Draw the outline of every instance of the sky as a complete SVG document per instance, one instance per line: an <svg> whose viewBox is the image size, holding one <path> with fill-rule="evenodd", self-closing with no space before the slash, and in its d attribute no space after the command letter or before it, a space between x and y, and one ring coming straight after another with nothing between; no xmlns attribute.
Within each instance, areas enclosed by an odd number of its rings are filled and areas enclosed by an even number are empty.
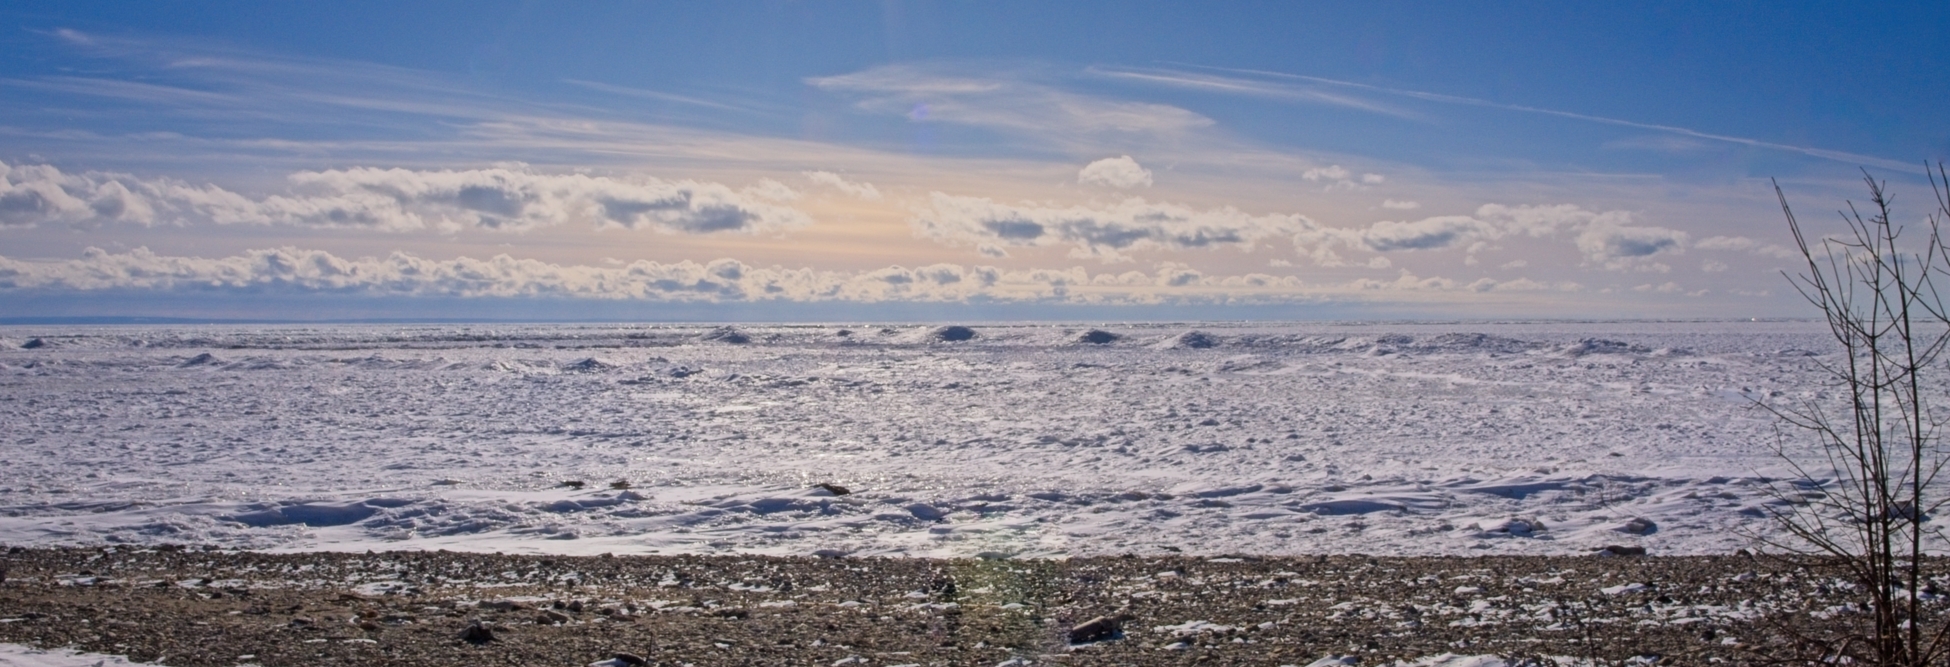
<svg viewBox="0 0 1950 667"><path fill-rule="evenodd" d="M904 2L19 2L0 5L0 319L115 317L288 320L1015 320L1725 318L1812 316L1783 275L1800 267L1773 185L1817 234L1840 230L1835 211L1865 197L1864 175L1889 183L1899 223L1921 223L1934 209L1925 167L1950 155L1950 5L1931 3Z"/></svg>

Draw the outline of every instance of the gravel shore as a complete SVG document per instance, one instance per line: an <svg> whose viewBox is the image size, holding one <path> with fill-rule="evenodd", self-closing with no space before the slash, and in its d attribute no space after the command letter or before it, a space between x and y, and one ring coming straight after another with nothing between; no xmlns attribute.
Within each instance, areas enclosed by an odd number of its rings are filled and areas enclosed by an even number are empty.
<svg viewBox="0 0 1950 667"><path fill-rule="evenodd" d="M110 549L11 549L0 589L0 641L78 649L176 665L585 665L590 664L817 665L1179 664L1304 665L1328 656L1352 656L1368 666L1449 654L1657 661L1661 664L1749 663L1784 646L1783 627L1809 636L1833 632L1852 620L1830 575L1771 559L1745 556L1701 557L1255 558L1108 557L1050 560L819 559L730 555L561 557L433 552L270 554L169 547Z"/></svg>

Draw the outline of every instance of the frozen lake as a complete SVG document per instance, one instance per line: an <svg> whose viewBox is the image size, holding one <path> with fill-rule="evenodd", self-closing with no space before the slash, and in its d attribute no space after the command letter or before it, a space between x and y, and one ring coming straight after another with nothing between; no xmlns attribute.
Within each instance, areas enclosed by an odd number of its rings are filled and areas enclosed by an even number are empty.
<svg viewBox="0 0 1950 667"><path fill-rule="evenodd" d="M1823 379L1813 363L1830 345L1814 322L1669 323L835 326L428 325L424 326L0 327L0 544L201 543L270 550L434 549L571 553L731 552L932 556L1357 552L1399 554L1583 553L1608 544L1640 544L1658 553L1723 553L1750 545L1750 533L1771 533L1760 479L1784 474L1772 451L1775 421L1752 402L1810 396Z"/></svg>

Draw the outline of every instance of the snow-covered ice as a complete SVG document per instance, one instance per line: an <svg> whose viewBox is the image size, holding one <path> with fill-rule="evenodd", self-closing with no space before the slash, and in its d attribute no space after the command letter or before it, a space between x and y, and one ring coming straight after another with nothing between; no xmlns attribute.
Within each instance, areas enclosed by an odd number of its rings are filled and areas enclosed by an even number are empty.
<svg viewBox="0 0 1950 667"><path fill-rule="evenodd" d="M1772 453L1775 422L1753 402L1794 399L1821 388L1815 362L1830 349L1818 324L1793 322L1565 323L798 326L453 325L430 326L0 327L0 541L7 544L202 543L270 550L438 549L561 553L751 553L1014 557L1129 553L1585 554L1612 543L1670 554L1731 552L1767 531L1765 479L1786 475Z"/></svg>

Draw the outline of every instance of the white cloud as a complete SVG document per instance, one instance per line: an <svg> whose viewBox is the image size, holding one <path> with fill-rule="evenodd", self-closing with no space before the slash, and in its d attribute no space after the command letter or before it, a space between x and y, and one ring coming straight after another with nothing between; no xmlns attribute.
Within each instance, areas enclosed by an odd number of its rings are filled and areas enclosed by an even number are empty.
<svg viewBox="0 0 1950 667"><path fill-rule="evenodd" d="M1683 252L1689 236L1684 232L1661 227L1634 225L1628 211L1592 212L1573 205L1521 206L1486 204L1469 216L1438 216L1412 221L1380 221L1363 228L1307 227L1292 237L1297 251L1324 266L1346 266L1335 248L1347 248L1380 253L1407 251L1433 251L1462 247L1471 255L1492 248L1488 242L1512 236L1541 238L1575 233L1574 243L1586 261L1613 270L1631 269L1665 271L1671 268L1647 259L1656 256ZM1515 262L1503 265L1507 269L1524 265Z"/></svg>
<svg viewBox="0 0 1950 667"><path fill-rule="evenodd" d="M1381 221L1373 224L1361 233L1361 242L1366 248L1378 252L1402 250L1421 250L1447 248L1466 240L1499 236L1503 233L1491 224L1468 216L1441 216L1410 222Z"/></svg>
<svg viewBox="0 0 1950 667"><path fill-rule="evenodd" d="M1658 227L1631 227L1605 223L1588 225L1576 238L1576 245L1589 261L1615 269L1638 267L1643 268L1655 266L1639 263L1642 259L1665 253L1681 253L1688 238L1685 232Z"/></svg>
<svg viewBox="0 0 1950 667"><path fill-rule="evenodd" d="M66 174L54 167L45 165L10 166L0 161L0 227L26 227L44 224L61 224L89 226L115 222L149 224L155 220L154 196L140 183L126 176L93 172Z"/></svg>
<svg viewBox="0 0 1950 667"><path fill-rule="evenodd" d="M1791 259L1799 256L1797 251L1780 245L1761 242L1750 238L1737 236L1714 236L1699 240L1693 247L1704 250L1739 251L1783 259Z"/></svg>
<svg viewBox="0 0 1950 667"><path fill-rule="evenodd" d="M740 192L747 195L778 201L793 201L801 198L801 194L785 184L771 178L764 178L753 184L744 188Z"/></svg>
<svg viewBox="0 0 1950 667"><path fill-rule="evenodd" d="M817 184L829 186L854 197L867 200L882 200L882 195L872 183L849 181L837 173L825 171L803 171L802 175Z"/></svg>
<svg viewBox="0 0 1950 667"><path fill-rule="evenodd" d="M1571 204L1550 205L1512 206L1497 204L1486 204L1478 208L1476 217L1496 222L1510 233L1526 235L1534 238L1554 235L1562 231L1579 229L1594 225L1624 226L1631 224L1631 214L1625 211L1615 211L1593 212Z"/></svg>
<svg viewBox="0 0 1950 667"><path fill-rule="evenodd" d="M1386 179L1385 175L1374 173L1363 173L1358 176L1341 165L1336 164L1323 167L1310 168L1302 172L1301 177L1308 182L1328 181L1323 191L1334 192L1366 190L1369 186L1383 183Z"/></svg>
<svg viewBox="0 0 1950 667"><path fill-rule="evenodd" d="M1379 221L1365 228L1319 228L1296 237L1295 243L1302 246L1338 245L1378 252L1443 249L1465 245L1480 251L1479 242L1517 235L1539 237L1553 235L1564 229L1581 227L1599 221L1630 220L1621 212L1595 214L1573 206L1513 207L1492 204L1480 207L1474 216L1437 216L1414 221Z"/></svg>
<svg viewBox="0 0 1950 667"><path fill-rule="evenodd" d="M80 259L62 262L34 262L0 258L0 288L87 290L120 289L185 291L277 287L301 290L415 296L504 297L551 296L581 298L674 301L795 300L956 300L994 291L1004 283L1028 285L1035 278L986 268L945 265L849 272L754 267L732 259L667 263L640 261L619 265L562 265L501 255L488 259L431 260L398 251L386 257L341 258L324 251L289 248L251 250L235 256L214 259L162 256L143 249L117 254L91 248Z"/></svg>
<svg viewBox="0 0 1950 667"><path fill-rule="evenodd" d="M1419 202L1411 200L1404 200L1386 199L1382 204L1383 208L1399 210L1411 210L1420 208Z"/></svg>
<svg viewBox="0 0 1950 667"><path fill-rule="evenodd" d="M401 231L436 227L450 229L467 227L515 231L572 223L690 233L774 230L809 225L812 220L799 210L774 203L798 198L798 192L769 178L738 191L721 184L687 180L669 181L646 177L623 179L580 174L550 175L519 166L469 170L419 170L362 168L292 173L293 192L255 199L211 185L195 186L169 179L146 181L129 176L97 173L65 174L50 166L9 166L0 162L0 226L31 226L50 223L85 225L119 222L150 224L160 220L350 228Z"/></svg>
<svg viewBox="0 0 1950 667"><path fill-rule="evenodd" d="M1307 169L1302 173L1302 178L1308 181L1319 181L1324 180L1335 181L1346 180L1352 174L1347 169L1339 165L1331 165L1326 167L1319 167Z"/></svg>
<svg viewBox="0 0 1950 667"><path fill-rule="evenodd" d="M769 201L797 196L795 192L773 180L741 191L716 183L648 178L620 179L579 174L554 175L518 168L425 171L365 168L293 174L290 179L306 195L268 198L263 202L261 221L338 226L366 226L394 229L416 229L431 223L443 227L464 226L515 231L572 223L690 233L768 230L810 225L811 219L794 209L773 204ZM361 214L357 217L318 216L314 210L333 212L349 208Z"/></svg>
<svg viewBox="0 0 1950 667"><path fill-rule="evenodd" d="M1122 189L1129 189L1139 187L1149 187L1153 182L1152 173L1127 155L1114 158L1106 158L1092 162L1079 171L1078 178L1079 183L1102 185Z"/></svg>
<svg viewBox="0 0 1950 667"><path fill-rule="evenodd" d="M1472 293L1526 291L1578 292L1586 289L1577 283L1482 279L1466 284L1445 277L1422 277L1403 269L1395 279L1360 279L1338 284L1307 284L1297 277L1260 274L1212 275L1178 262L1160 262L1152 272L1130 270L1092 274L1082 268L1013 270L945 263L849 271L754 266L728 257L709 261L603 263L596 265L566 265L506 256L436 260L398 251L384 257L345 258L323 251L287 247L246 251L230 257L210 258L159 255L142 248L120 254L89 247L78 260L31 261L0 257L0 290L75 291L123 290L180 293L289 291L415 297L509 298L537 297L664 302L962 302L974 300L1118 304L1177 302L1236 303L1284 303L1313 301L1323 296L1379 291Z"/></svg>
<svg viewBox="0 0 1950 667"><path fill-rule="evenodd" d="M1203 273L1193 269L1181 263L1171 262L1162 262L1156 272L1155 283L1161 286L1178 287L1197 284L1205 277Z"/></svg>
<svg viewBox="0 0 1950 667"><path fill-rule="evenodd" d="M1459 287L1455 280L1439 277L1421 278L1404 268L1399 274L1398 278L1392 281L1386 281L1375 279L1357 279L1347 284L1350 288L1364 290L1421 291L1448 291L1455 290ZM1464 290L1469 290L1469 286L1462 286Z"/></svg>
<svg viewBox="0 0 1950 667"><path fill-rule="evenodd" d="M1466 286L1468 290L1480 292L1536 292L1540 291L1579 292L1585 290L1584 286L1576 282L1562 281L1553 283L1524 278L1502 281L1489 278L1482 278Z"/></svg>
<svg viewBox="0 0 1950 667"><path fill-rule="evenodd" d="M931 194L930 206L917 212L912 224L920 235L952 244L973 244L990 256L1004 252L1006 246L1026 247L1072 245L1073 256L1102 258L1107 261L1126 259L1125 251L1157 248L1190 249L1226 246L1250 248L1258 241L1315 227L1305 216L1272 214L1257 217L1230 207L1200 211L1169 203L1153 203L1134 197L1104 208L1073 206L1065 208L1003 204L984 197L953 196L938 192Z"/></svg>

